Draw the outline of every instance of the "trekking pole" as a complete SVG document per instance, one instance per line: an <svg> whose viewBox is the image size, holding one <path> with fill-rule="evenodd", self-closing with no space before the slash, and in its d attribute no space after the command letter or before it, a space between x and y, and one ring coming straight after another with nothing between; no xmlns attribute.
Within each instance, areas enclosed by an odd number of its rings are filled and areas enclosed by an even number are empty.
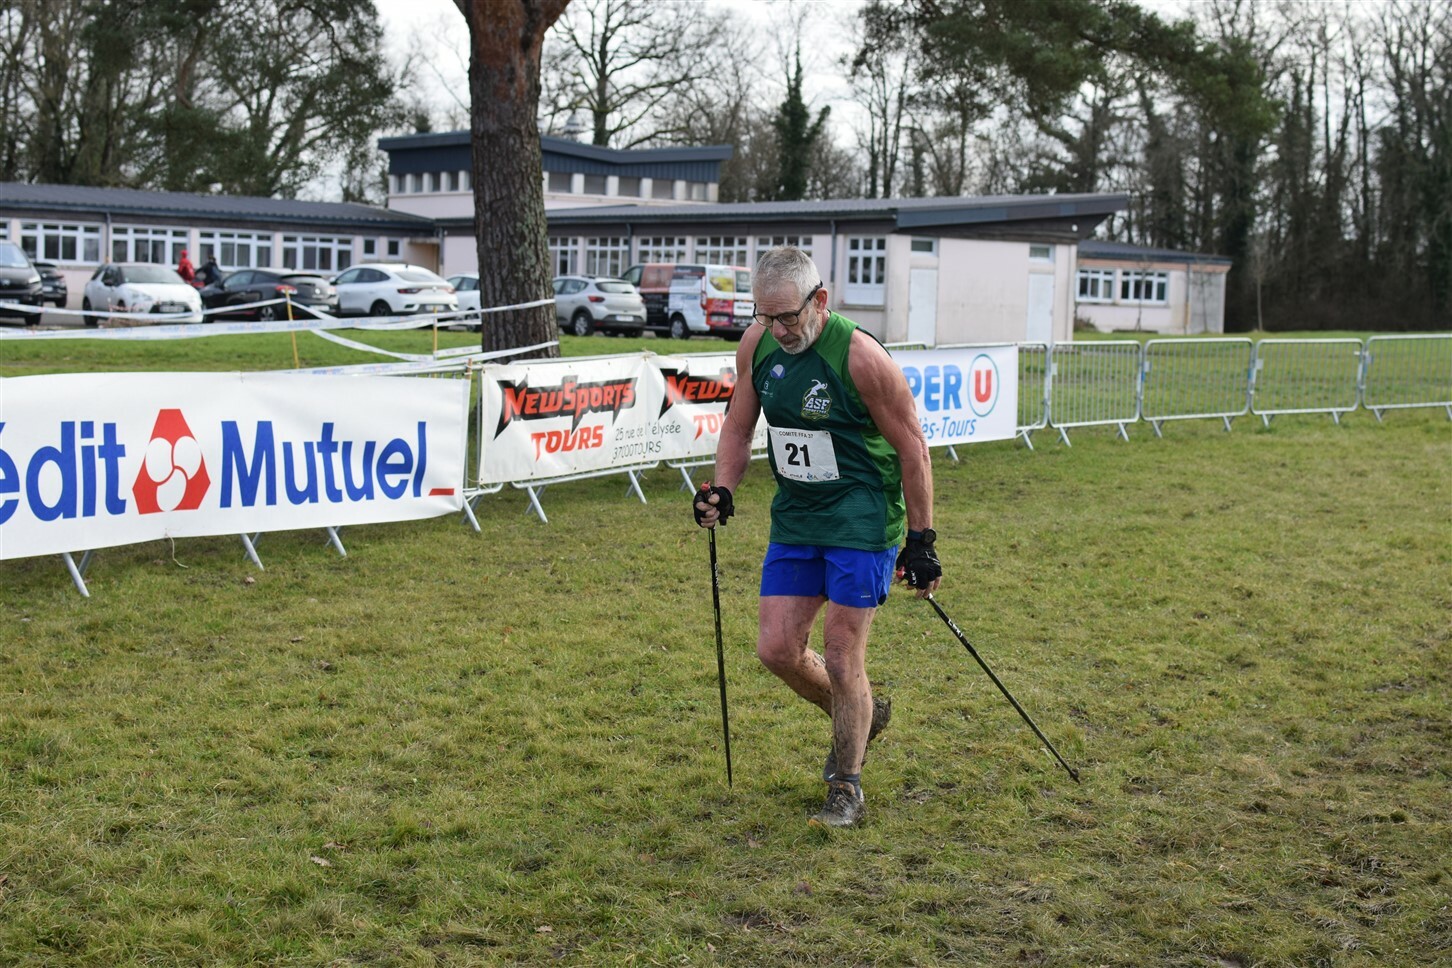
<svg viewBox="0 0 1452 968"><path fill-rule="evenodd" d="M721 617L715 531L714 527L708 529L713 602L715 618L716 649L725 756L728 781L728 787L732 786L732 764L729 731L729 724Z"/></svg>
<svg viewBox="0 0 1452 968"><path fill-rule="evenodd" d="M982 658L960 629L930 593L925 597L945 623L1012 705L1037 736L1076 783L1081 782L1077 771L1069 765Z"/></svg>

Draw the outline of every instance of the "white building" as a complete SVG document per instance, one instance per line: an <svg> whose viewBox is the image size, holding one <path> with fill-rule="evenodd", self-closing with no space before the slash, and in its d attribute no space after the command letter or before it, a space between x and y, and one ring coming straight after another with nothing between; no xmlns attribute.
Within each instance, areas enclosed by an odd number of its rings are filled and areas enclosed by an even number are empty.
<svg viewBox="0 0 1452 968"><path fill-rule="evenodd" d="M1101 331L1140 331L1176 335L1223 333L1226 277L1233 263L1229 258L1181 252L1174 250L1137 247L1123 243L1087 240L1080 244L1076 289L1078 318Z"/></svg>
<svg viewBox="0 0 1452 968"><path fill-rule="evenodd" d="M823 273L831 305L885 341L927 344L1072 340L1076 316L1102 329L1141 329L1178 333L1222 330L1224 280L1230 260L1088 241L1105 218L1129 205L1124 194L1039 195L719 204L719 167L733 153L730 146L620 151L544 136L541 162L554 273L619 274L635 262L719 262L751 266L762 249L788 242L810 251ZM85 280L102 261L149 261L174 265L184 248L197 264L215 252L223 268L297 268L331 275L357 262L400 260L432 267L445 276L478 269L468 132L445 132L380 139L390 158L388 207L66 186L0 184L0 230L38 258L59 263L76 305Z"/></svg>

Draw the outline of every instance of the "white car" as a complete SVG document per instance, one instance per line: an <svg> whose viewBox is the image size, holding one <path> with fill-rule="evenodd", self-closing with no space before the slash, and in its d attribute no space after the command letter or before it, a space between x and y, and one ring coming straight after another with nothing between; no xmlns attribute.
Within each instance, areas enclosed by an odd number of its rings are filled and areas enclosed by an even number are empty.
<svg viewBox="0 0 1452 968"><path fill-rule="evenodd" d="M169 320L141 320L142 324L161 323L201 323L203 318L201 297L197 289L185 282L177 272L168 266L148 263L109 263L100 265L83 289L82 309L86 311L185 314ZM85 317L86 326L97 326L99 321L97 317Z"/></svg>
<svg viewBox="0 0 1452 968"><path fill-rule="evenodd" d="M479 279L477 274L458 274L448 278L448 283L455 287L459 310L478 312L481 308L481 296L479 288ZM472 329L478 332L481 328L481 320L477 318L467 318L463 321Z"/></svg>
<svg viewBox="0 0 1452 968"><path fill-rule="evenodd" d="M401 263L368 263L353 266L336 277L334 284L337 292L340 315L405 316L450 312L459 308L454 286L433 272L420 266Z"/></svg>

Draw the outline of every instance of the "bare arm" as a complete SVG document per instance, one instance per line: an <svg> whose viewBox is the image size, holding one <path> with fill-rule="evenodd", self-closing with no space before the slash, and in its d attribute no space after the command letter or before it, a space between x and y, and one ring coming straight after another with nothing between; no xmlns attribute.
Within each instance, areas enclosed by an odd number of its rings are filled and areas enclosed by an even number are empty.
<svg viewBox="0 0 1452 968"><path fill-rule="evenodd" d="M901 462L908 528L918 532L933 526L933 483L930 457L911 393L901 370L879 344L865 332L854 333L848 364L851 376L876 425L898 454Z"/></svg>
<svg viewBox="0 0 1452 968"><path fill-rule="evenodd" d="M745 333L736 350L736 382L718 443L713 484L734 492L743 478L750 461L751 442L760 413L760 403L751 381L751 363L757 345L764 331L759 327L754 326ZM702 527L714 527L717 522L715 510L709 510L701 522ZM717 499L713 496L709 501L713 508Z"/></svg>

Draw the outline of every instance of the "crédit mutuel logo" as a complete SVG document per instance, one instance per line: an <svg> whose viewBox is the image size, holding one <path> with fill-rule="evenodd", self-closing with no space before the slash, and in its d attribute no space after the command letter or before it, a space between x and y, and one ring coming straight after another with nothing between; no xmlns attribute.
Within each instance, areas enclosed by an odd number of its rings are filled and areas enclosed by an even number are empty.
<svg viewBox="0 0 1452 968"><path fill-rule="evenodd" d="M211 483L200 445L179 409L162 409L158 414L141 468L132 489L137 511L142 514L198 509Z"/></svg>

